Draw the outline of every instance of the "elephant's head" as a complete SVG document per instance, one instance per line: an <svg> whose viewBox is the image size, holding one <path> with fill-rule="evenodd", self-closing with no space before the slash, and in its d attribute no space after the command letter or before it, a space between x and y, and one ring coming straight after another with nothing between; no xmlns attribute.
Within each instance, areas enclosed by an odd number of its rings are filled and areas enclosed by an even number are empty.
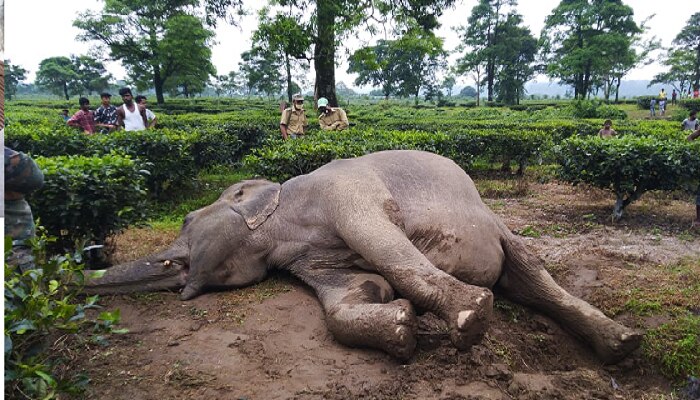
<svg viewBox="0 0 700 400"><path fill-rule="evenodd" d="M256 283L265 278L267 271L265 259L270 247L269 238L261 227L268 218L277 209L281 185L263 180L250 180L238 183L230 187L212 204L187 215L179 236L168 249L135 261L109 268L102 277L87 280L85 292L106 294L184 288L181 295L183 301L199 295L205 288L230 287L241 287Z"/></svg>

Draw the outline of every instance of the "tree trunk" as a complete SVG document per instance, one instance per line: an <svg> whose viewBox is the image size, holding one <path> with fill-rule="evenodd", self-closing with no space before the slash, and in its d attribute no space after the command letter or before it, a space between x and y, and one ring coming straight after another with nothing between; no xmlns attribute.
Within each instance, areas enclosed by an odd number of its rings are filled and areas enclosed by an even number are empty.
<svg viewBox="0 0 700 400"><path fill-rule="evenodd" d="M157 65L153 65L153 81L156 94L157 104L164 104L163 87L163 81L161 77L160 70L160 66L156 64Z"/></svg>
<svg viewBox="0 0 700 400"><path fill-rule="evenodd" d="M615 92L615 103L617 104L619 100L619 90L621 83L621 77L617 77L617 80Z"/></svg>
<svg viewBox="0 0 700 400"><path fill-rule="evenodd" d="M493 60L489 60L487 66L487 100L489 101L493 101L494 74L495 68L495 66Z"/></svg>
<svg viewBox="0 0 700 400"><path fill-rule="evenodd" d="M338 107L335 89L335 16L335 5L332 0L316 0L317 6L317 35L314 48L315 84L314 94L315 100L323 96L329 101L329 105L333 107Z"/></svg>
<svg viewBox="0 0 700 400"><path fill-rule="evenodd" d="M63 89L65 100L69 100L68 87L68 86L66 82L63 82Z"/></svg>
<svg viewBox="0 0 700 400"><path fill-rule="evenodd" d="M288 100L291 105L293 93L292 92L292 79L290 61L289 54L285 54L285 64L287 79L287 90Z"/></svg>

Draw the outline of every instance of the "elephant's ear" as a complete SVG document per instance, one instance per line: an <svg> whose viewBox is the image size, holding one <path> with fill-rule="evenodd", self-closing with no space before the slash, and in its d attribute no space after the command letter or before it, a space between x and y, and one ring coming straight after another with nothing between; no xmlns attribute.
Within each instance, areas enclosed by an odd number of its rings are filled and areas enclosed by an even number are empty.
<svg viewBox="0 0 700 400"><path fill-rule="evenodd" d="M248 227L253 230L259 227L276 209L279 203L279 197L281 186L280 184L262 180L248 180L235 185L221 195L231 202L233 210L242 215Z"/></svg>

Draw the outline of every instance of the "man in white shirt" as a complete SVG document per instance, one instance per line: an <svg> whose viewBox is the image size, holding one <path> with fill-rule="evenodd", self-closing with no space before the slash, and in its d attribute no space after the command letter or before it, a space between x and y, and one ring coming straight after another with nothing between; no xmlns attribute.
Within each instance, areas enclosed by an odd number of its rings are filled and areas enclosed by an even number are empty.
<svg viewBox="0 0 700 400"><path fill-rule="evenodd" d="M148 123L145 110L145 106L143 109L135 103L130 88L120 88L119 93L124 103L123 105L117 108L117 125L124 127L126 131L136 131L145 130Z"/></svg>
<svg viewBox="0 0 700 400"><path fill-rule="evenodd" d="M147 109L147 99L144 95L139 95L135 97L135 101L139 108L145 110L147 123L146 127L148 129L152 128L156 125L157 119L156 115L149 109Z"/></svg>

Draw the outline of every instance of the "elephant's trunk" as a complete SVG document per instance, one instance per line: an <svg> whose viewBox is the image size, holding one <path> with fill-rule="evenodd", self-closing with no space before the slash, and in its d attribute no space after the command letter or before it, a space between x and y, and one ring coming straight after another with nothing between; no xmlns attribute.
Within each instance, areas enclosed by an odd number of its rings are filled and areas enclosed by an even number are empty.
<svg viewBox="0 0 700 400"><path fill-rule="evenodd" d="M177 289L184 286L187 272L186 265L181 257L174 257L172 248L162 253L137 260L114 266L106 270L96 271L85 271L86 280L84 288L84 292L88 294L120 294L124 293L169 290ZM99 277L91 277L91 275L102 275Z"/></svg>

